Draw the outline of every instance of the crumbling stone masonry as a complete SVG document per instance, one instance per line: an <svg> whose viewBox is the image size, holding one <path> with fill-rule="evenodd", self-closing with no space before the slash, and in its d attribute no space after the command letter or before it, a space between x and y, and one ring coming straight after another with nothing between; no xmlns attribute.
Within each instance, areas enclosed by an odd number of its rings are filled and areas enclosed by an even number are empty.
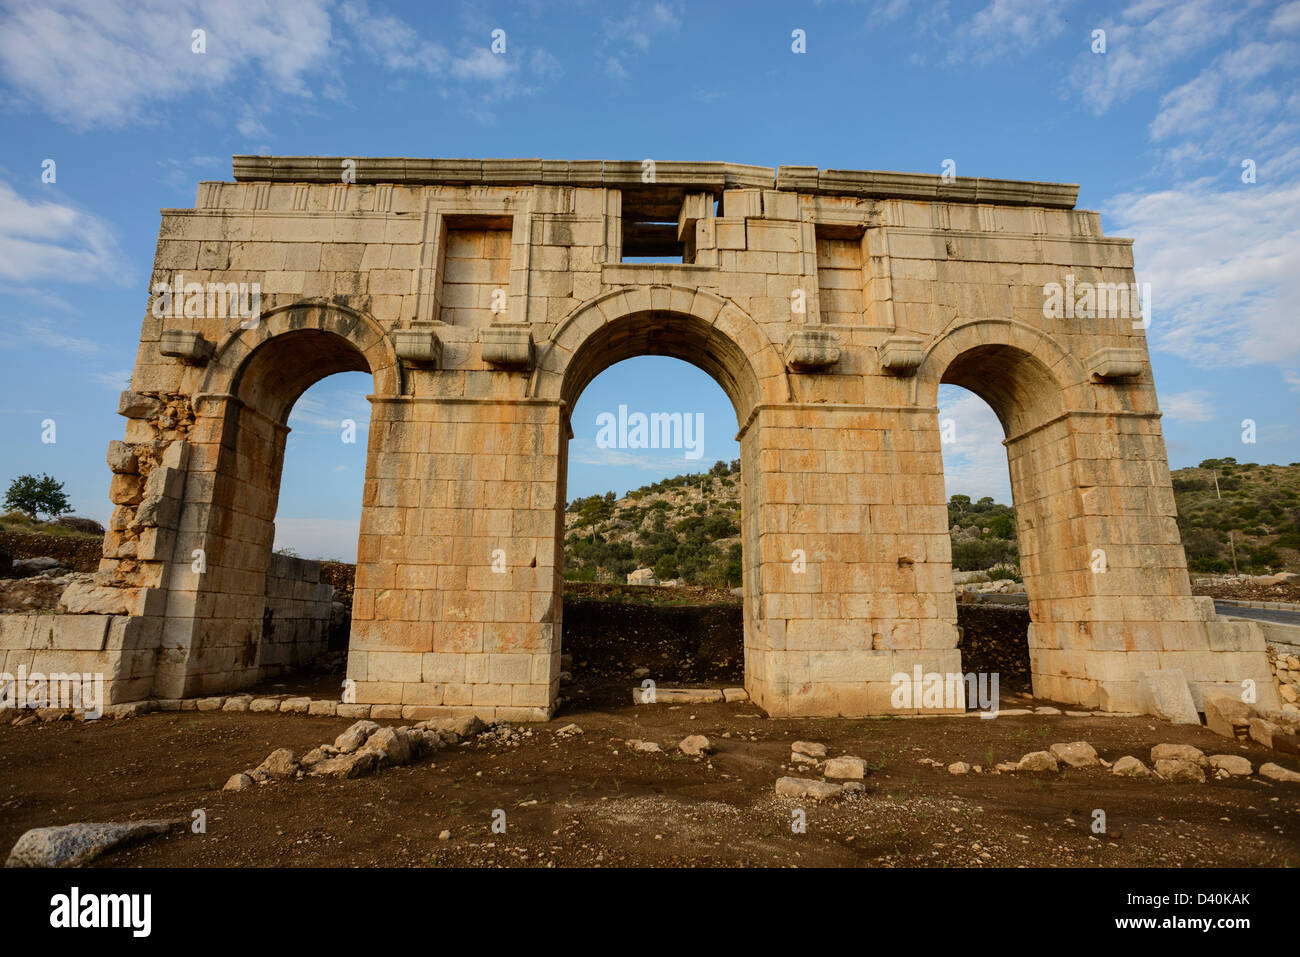
<svg viewBox="0 0 1300 957"><path fill-rule="evenodd" d="M772 715L866 715L890 712L893 675L960 672L936 397L940 383L960 384L986 399L1004 424L1030 610L1032 679L1037 694L1086 707L1136 711L1143 672L1179 669L1194 689L1255 679L1262 705L1276 703L1262 638L1254 623L1217 621L1210 600L1191 596L1138 304L1116 299L1134 281L1130 241L1102 236L1098 214L1074 209L1078 187L1058 184L716 163L239 157L232 182L201 183L195 209L163 210L152 284L181 282L183 295L150 297L130 391L121 397L127 435L108 450L115 512L96 586L70 598L70 611L114 616L115 653L129 659L118 696L174 698L233 689L248 678L248 650L261 636L288 413L301 392L332 372L370 371L374 386L348 669L359 703L404 704L427 714L474 712L486 718L545 719L552 714L560 675L562 530L569 415L582 389L609 364L644 353L677 356L711 373L734 403L742 452L746 689ZM1053 283L1069 291L1097 283L1094 309L1045 309ZM255 317L226 306L239 285L261 291Z"/></svg>

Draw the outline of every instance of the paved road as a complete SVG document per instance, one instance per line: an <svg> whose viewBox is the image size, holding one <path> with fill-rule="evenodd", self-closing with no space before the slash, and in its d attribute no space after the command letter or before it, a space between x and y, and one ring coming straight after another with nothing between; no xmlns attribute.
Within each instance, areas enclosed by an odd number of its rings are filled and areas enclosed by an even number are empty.
<svg viewBox="0 0 1300 957"><path fill-rule="evenodd" d="M1218 614L1222 615L1260 620L1300 626L1300 612L1246 607L1231 606L1216 602L1215 607Z"/></svg>

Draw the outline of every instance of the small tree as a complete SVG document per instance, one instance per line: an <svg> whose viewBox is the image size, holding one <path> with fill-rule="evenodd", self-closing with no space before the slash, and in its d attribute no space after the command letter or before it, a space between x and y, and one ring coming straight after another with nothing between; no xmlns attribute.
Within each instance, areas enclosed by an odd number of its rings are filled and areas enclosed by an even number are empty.
<svg viewBox="0 0 1300 957"><path fill-rule="evenodd" d="M32 475L21 475L12 481L8 489L5 500L5 507L23 512L35 521L38 513L43 513L52 518L71 510L71 504L63 489L64 483L58 482L52 477L42 473L39 477Z"/></svg>

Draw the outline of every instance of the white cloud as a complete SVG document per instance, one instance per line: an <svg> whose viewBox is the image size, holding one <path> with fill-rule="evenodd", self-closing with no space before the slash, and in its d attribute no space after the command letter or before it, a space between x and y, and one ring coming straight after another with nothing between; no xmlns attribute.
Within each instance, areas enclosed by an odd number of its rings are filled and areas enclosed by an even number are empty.
<svg viewBox="0 0 1300 957"><path fill-rule="evenodd" d="M104 220L74 206L51 199L30 199L20 196L8 183L0 182L0 278L28 284L49 279L77 282L111 282L117 285L129 284L130 275L111 228Z"/></svg>
<svg viewBox="0 0 1300 957"><path fill-rule="evenodd" d="M305 394L294 404L288 419L289 427L295 429L311 428L323 432L340 432L343 419L350 418L356 423L358 441L363 441L369 425L369 420L356 414L340 414L340 395L321 392L325 395L329 395L329 402ZM345 413L351 410L343 409Z"/></svg>
<svg viewBox="0 0 1300 957"><path fill-rule="evenodd" d="M1103 19L1088 29L1100 28L1106 31L1106 53L1092 53L1090 47L1080 54L1071 81L1093 113L1100 115L1139 92L1158 86L1175 64L1221 39L1242 14L1242 5L1218 0L1138 0L1121 12L1118 19Z"/></svg>
<svg viewBox="0 0 1300 957"><path fill-rule="evenodd" d="M443 45L422 38L414 29L399 18L372 13L365 2L344 3L341 9L341 17L352 31L362 52L391 70L420 70L431 75L438 75L445 69L450 58L448 51Z"/></svg>
<svg viewBox="0 0 1300 957"><path fill-rule="evenodd" d="M1293 2L1284 4L1276 10L1270 22L1270 28L1271 32L1294 33L1300 33L1300 0L1293 0Z"/></svg>
<svg viewBox="0 0 1300 957"><path fill-rule="evenodd" d="M649 51L655 39L662 34L679 31L682 20L682 7L680 3L657 2L650 4L635 4L630 7L631 12L620 18L607 18L602 22L598 48L605 56L605 72L613 78L622 79L628 75L628 65L640 55Z"/></svg>
<svg viewBox="0 0 1300 957"><path fill-rule="evenodd" d="M54 325L51 320L44 318L7 319L0 328L0 345L7 349L13 349L42 347L60 352L87 355L100 353L102 349L100 344L89 339L69 334Z"/></svg>
<svg viewBox="0 0 1300 957"><path fill-rule="evenodd" d="M1290 391L1300 392L1300 372L1293 370L1286 370L1283 375L1284 379Z"/></svg>
<svg viewBox="0 0 1300 957"><path fill-rule="evenodd" d="M0 76L20 103L31 105L75 129L114 128L159 121L158 108L190 96L222 94L222 110L236 130L248 140L268 137L267 120L284 96L343 100L346 54L352 50L395 74L417 72L466 87L454 92L503 99L532 91L513 82L524 61L536 77L552 80L562 72L559 61L545 50L511 50L515 56L493 55L486 45L464 44L459 55L435 38L426 37L402 19L355 0L336 5L334 0L100 0L90 4L76 0L19 0L0 14ZM206 52L193 52L191 30L206 31ZM645 18L653 32L659 4L650 8ZM236 83L241 95L230 94Z"/></svg>
<svg viewBox="0 0 1300 957"><path fill-rule="evenodd" d="M272 5L259 0L98 0L90 4L67 0L12 3L0 19L0 74L21 97L37 105L54 118L79 130L95 126L117 128L149 118L153 104L172 101L199 91L218 89L237 79L257 78L258 83L275 91L305 97L314 95L306 76L330 62L334 41L327 0L282 0ZM206 31L206 53L193 52L191 34L195 28Z"/></svg>
<svg viewBox="0 0 1300 957"><path fill-rule="evenodd" d="M1210 393L1202 390L1191 391L1164 396L1160 400L1160 406L1167 419L1182 422L1204 422L1213 420L1212 397Z"/></svg>
<svg viewBox="0 0 1300 957"><path fill-rule="evenodd" d="M1061 34L1065 28L1065 10L1070 0L994 0L975 14L967 24L958 30L950 60L972 59L978 61L986 61L1011 53L1020 55Z"/></svg>
<svg viewBox="0 0 1300 957"><path fill-rule="evenodd" d="M1292 364L1300 357L1300 324L1295 322L1294 303L1300 300L1300 222L1293 212L1300 207L1300 184L1272 188L1258 183L1218 192L1204 179L1182 188L1116 197L1102 207L1112 221L1108 234L1134 237L1137 281L1151 284L1150 328L1146 331L1152 348L1180 356L1200 366L1261 363Z"/></svg>
<svg viewBox="0 0 1300 957"><path fill-rule="evenodd" d="M461 80L498 82L507 78L516 68L514 63L503 54L496 54L484 46L472 50L467 54L454 59L450 67L451 76Z"/></svg>
<svg viewBox="0 0 1300 957"><path fill-rule="evenodd" d="M1176 171L1185 169L1185 160L1194 156L1202 162L1214 161L1216 171L1231 158L1237 166L1243 155L1268 164L1274 182L1282 172L1296 170L1297 162L1293 155L1295 138L1300 131L1295 110L1282 109L1284 102L1300 106L1300 89L1289 67L1300 59L1300 46L1290 41L1270 43L1250 40L1222 55L1192 79L1163 95L1159 112L1150 125L1151 140L1172 144L1163 148L1166 166Z"/></svg>
<svg viewBox="0 0 1300 957"><path fill-rule="evenodd" d="M350 562L355 562L360 529L360 519L352 520L309 518L278 518L275 523L275 548L291 548L304 558L330 558Z"/></svg>
<svg viewBox="0 0 1300 957"><path fill-rule="evenodd" d="M1011 504L1009 469L1005 447L1002 443L1005 433L995 414L983 400L966 390L955 386L942 386L939 391L938 403L941 428L951 423L952 439L943 443L942 450L946 495L967 494L975 500L988 495L1003 504Z"/></svg>

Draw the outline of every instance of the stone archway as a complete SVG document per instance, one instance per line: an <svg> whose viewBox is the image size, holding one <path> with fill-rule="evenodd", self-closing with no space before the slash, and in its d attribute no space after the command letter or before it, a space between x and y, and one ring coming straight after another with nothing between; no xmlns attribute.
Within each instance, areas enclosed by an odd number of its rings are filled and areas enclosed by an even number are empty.
<svg viewBox="0 0 1300 957"><path fill-rule="evenodd" d="M193 400L195 419L168 578L166 616L154 694L170 698L249 686L275 669L300 664L320 650L281 639L282 648L271 648L275 634L269 612L272 595L283 588L288 604L299 600L301 569L292 561L271 556L290 409L310 385L341 371L371 372L377 395L396 393L399 368L389 342L371 318L352 310L317 302L298 302L273 309L245 327L235 329L217 351ZM362 531L366 529L366 511L362 509Z"/></svg>
<svg viewBox="0 0 1300 957"><path fill-rule="evenodd" d="M755 703L775 715L868 715L922 710L894 701L899 675L961 672L935 397L941 381L968 385L1000 411L1035 589L1034 686L1059 701L1137 711L1143 672L1181 670L1197 700L1203 688L1255 679L1264 705L1274 697L1259 629L1214 618L1212 604L1190 596L1128 240L1102 236L1098 214L1074 208L1077 186L790 166L773 169L725 163L660 163L650 184L638 163L596 161L359 159L356 182L337 182L341 158L236 157L236 182L203 184L196 209L164 211L154 273L226 290L260 282L268 309L251 329L235 328L225 312L151 309L142 326L132 389L121 398L126 440L111 446L113 518L96 587L77 608L113 619L111 645L94 652L116 676L114 694L174 697L235 686L253 673L264 589L253 554L265 547L285 411L316 375L365 367L375 378L349 665L357 700L408 716L449 713L522 720L549 718L556 700L565 436L572 401L599 370L621 356L661 352L689 360L715 377L736 407L744 471L746 684ZM1104 311L1066 322L1045 307L1048 291L1087 285ZM682 263L628 262L650 227L657 243L682 251ZM191 571L196 550L210 557L205 573Z"/></svg>
<svg viewBox="0 0 1300 957"><path fill-rule="evenodd" d="M742 579L747 600L743 603L745 682L750 687L755 675L765 673L763 657L768 647L760 636L759 602L748 600L760 587L758 525L743 518L757 512L757 490L746 477L760 475L758 429L747 428L763 398L762 371L770 388L781 383L784 371L778 352L744 312L717 296L681 287L647 289L634 287L615 290L578 310L557 330L550 352L539 361L538 387L559 399L565 436L573 437L569 417L585 387L602 371L626 359L647 355L668 356L696 365L716 381L733 405L741 447ZM556 567L562 570L564 511L567 494L567 441L562 440L562 463L558 471ZM562 644L560 615L556 615L556 651ZM557 584L556 607L562 607L561 582Z"/></svg>

